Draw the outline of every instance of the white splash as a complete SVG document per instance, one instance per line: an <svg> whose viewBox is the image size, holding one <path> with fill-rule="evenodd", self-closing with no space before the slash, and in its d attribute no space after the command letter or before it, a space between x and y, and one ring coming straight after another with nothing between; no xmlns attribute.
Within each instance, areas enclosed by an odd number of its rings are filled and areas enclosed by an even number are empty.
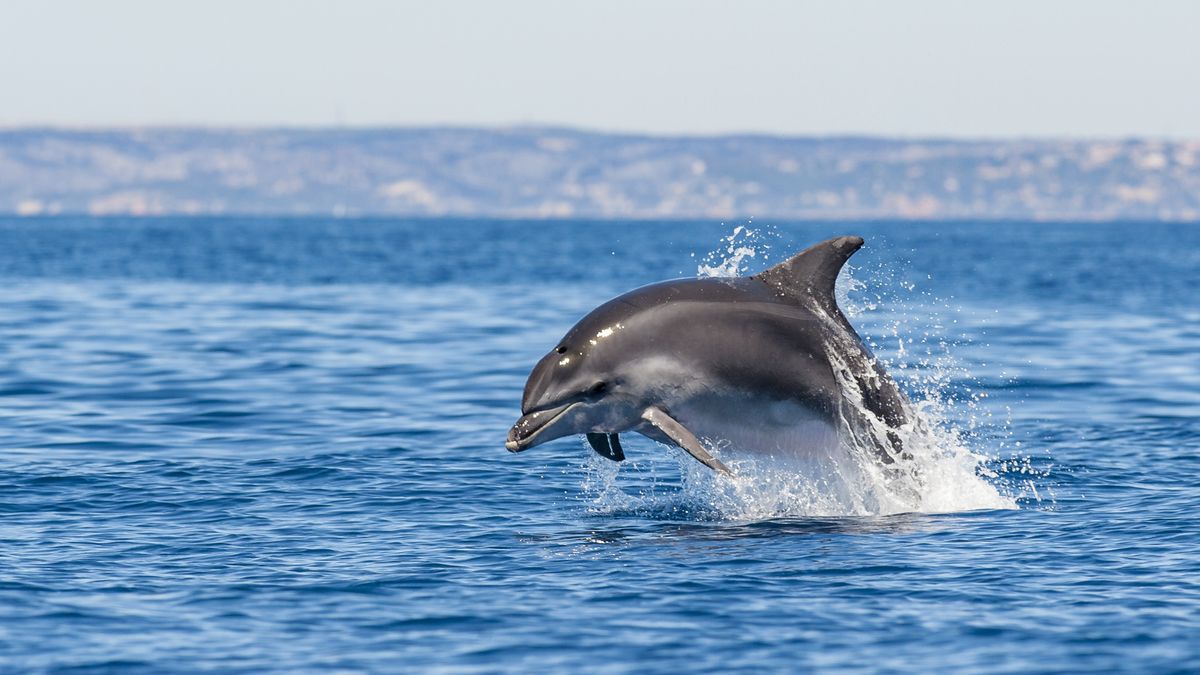
<svg viewBox="0 0 1200 675"><path fill-rule="evenodd" d="M633 513L666 518L747 521L792 517L878 516L905 513L936 513L1017 508L1014 500L997 489L996 476L987 469L987 457L969 447L968 440L983 413L976 393L965 402L954 402L949 394L951 382L966 375L950 355L942 317L928 314L928 295L924 298L921 321L893 308L904 305L900 292L912 294L914 287L884 270L879 275L892 291L870 295L866 283L855 278L849 265L838 282L838 303L863 335L878 336L866 342L876 354L888 354L882 365L914 397L906 412L910 422L897 431L906 456L892 464L881 464L873 449L886 438L887 427L881 424L857 433L877 436L874 441L848 433L841 447L823 451L808 450L785 458L722 454L719 442L709 446L737 475L719 476L679 450L628 437L626 447L634 471L618 473L620 465L595 457L589 458L584 488L591 510L603 513ZM778 238L778 233L739 226L697 268L700 277L727 277L746 274L745 262L766 254L768 237ZM855 382L843 382L848 405L858 405ZM633 459L637 454L673 458L671 470L662 470L654 457ZM966 428L958 428L949 420L967 418ZM885 322L869 321L876 312L885 314ZM862 323L871 324L871 331L863 331ZM645 447L628 451L636 443Z"/></svg>
<svg viewBox="0 0 1200 675"><path fill-rule="evenodd" d="M729 278L743 275L748 272L749 262L761 255L764 260L769 258L772 240L780 237L774 228L755 229L748 225L737 225L729 236L723 238L719 248L708 253L697 266L697 276L701 278Z"/></svg>

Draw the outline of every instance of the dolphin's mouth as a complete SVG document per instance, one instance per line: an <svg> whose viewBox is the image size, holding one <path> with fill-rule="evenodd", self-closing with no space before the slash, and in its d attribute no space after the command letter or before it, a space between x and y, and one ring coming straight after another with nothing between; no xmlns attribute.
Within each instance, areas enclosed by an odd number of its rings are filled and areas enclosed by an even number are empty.
<svg viewBox="0 0 1200 675"><path fill-rule="evenodd" d="M576 401L558 407L532 412L521 417L510 430L505 445L506 449L514 453L523 451L543 441L539 440L543 433L552 426L568 412L580 403ZM544 440L552 440L551 437Z"/></svg>

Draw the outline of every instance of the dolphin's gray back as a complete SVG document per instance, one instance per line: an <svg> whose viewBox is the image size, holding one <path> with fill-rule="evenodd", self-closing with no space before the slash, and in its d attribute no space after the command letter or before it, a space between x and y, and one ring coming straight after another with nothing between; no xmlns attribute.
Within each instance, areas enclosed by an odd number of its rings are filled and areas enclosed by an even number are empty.
<svg viewBox="0 0 1200 675"><path fill-rule="evenodd" d="M795 400L830 418L848 414L852 423L862 422L861 413L865 410L893 430L906 422L904 396L862 340L836 303L835 289L837 277L847 260L864 244L862 238L847 236L824 241L759 274L746 278L677 280L654 284L631 292L610 302L612 314L627 313L632 307L650 311L673 330L658 332L660 339L687 342L676 351L696 356L697 366L719 369L710 375L777 398ZM846 381L853 381L858 404L845 409ZM886 443L897 453L901 451L898 435L889 431Z"/></svg>
<svg viewBox="0 0 1200 675"><path fill-rule="evenodd" d="M691 366L709 382L731 383L739 389L780 400L794 400L832 420L837 414L838 390L834 373L825 354L827 341L822 320L808 309L779 303L764 285L752 279L686 280L667 284L666 289L674 299L656 309L656 321L672 328L662 339L680 342L678 348L666 343L667 351L693 360Z"/></svg>

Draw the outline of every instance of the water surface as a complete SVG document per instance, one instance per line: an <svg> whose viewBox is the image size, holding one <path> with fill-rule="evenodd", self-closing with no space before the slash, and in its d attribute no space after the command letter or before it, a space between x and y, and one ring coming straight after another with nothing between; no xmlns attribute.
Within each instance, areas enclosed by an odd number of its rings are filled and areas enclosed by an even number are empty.
<svg viewBox="0 0 1200 675"><path fill-rule="evenodd" d="M630 436L621 468L593 458L578 439L563 439L515 456L502 449L528 369L585 311L619 292L667 277L692 275L737 223L64 218L0 221L0 663L6 671L338 670L591 671L767 670L1200 671L1200 385L1200 228L1163 224L921 223L763 223L744 266L754 270L822 238L852 232L868 238L843 293L860 326L915 398L935 395L929 413L983 459L977 474L1014 508L987 508L955 479L940 485L942 513L828 513L801 498L780 501L767 492L731 495L694 477L676 453Z"/></svg>

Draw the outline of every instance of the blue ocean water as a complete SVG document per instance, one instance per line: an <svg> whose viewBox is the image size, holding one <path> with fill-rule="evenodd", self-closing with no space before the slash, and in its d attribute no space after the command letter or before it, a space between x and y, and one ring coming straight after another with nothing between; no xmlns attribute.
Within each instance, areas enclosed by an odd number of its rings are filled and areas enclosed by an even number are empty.
<svg viewBox="0 0 1200 675"><path fill-rule="evenodd" d="M0 221L0 670L91 672L406 670L499 671L1200 671L1200 263L1200 228L1167 224L905 223L745 223L61 218ZM849 232L867 237L841 292L855 322L952 446L929 451L959 461L964 448L979 460L930 477L927 500L914 512L871 513L771 484L728 489L695 476L691 461L647 440L628 435L623 466L597 459L578 439L562 439L515 456L502 449L528 370L568 327L600 301L642 284L721 265L755 271L818 240Z"/></svg>

